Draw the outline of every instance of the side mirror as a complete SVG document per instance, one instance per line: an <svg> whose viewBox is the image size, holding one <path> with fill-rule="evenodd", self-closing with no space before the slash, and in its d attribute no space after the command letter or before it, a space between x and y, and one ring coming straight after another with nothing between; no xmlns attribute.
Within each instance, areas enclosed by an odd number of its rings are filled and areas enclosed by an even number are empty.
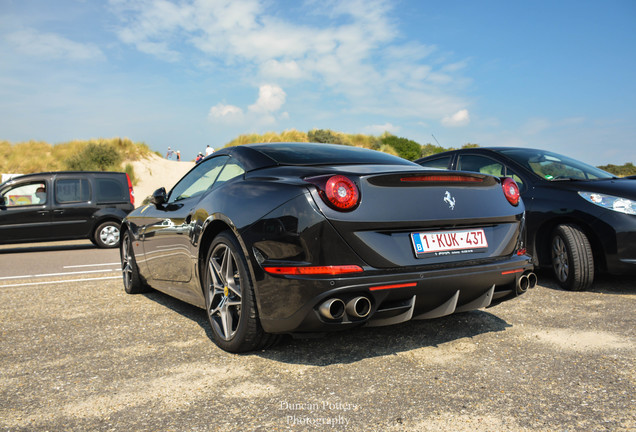
<svg viewBox="0 0 636 432"><path fill-rule="evenodd" d="M157 206L164 204L167 200L167 195L166 191L164 187L161 187L154 192L150 200L151 203Z"/></svg>

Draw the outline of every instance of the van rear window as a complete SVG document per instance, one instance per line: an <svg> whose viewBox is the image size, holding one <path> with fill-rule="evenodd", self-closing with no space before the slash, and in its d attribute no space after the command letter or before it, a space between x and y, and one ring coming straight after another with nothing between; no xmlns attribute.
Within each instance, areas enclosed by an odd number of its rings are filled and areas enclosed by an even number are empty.
<svg viewBox="0 0 636 432"><path fill-rule="evenodd" d="M96 194L96 199L97 203L104 202L117 202L126 201L127 199L128 189L125 190L122 183L114 179L100 178L95 178Z"/></svg>

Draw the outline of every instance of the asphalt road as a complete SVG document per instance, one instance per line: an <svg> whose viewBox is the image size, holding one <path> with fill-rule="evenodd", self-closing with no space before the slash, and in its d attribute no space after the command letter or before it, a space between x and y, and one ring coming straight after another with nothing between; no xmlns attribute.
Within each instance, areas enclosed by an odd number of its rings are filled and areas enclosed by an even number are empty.
<svg viewBox="0 0 636 432"><path fill-rule="evenodd" d="M576 293L559 290L548 274L540 274L540 286L517 299L492 308L428 321L415 321L385 328L363 328L316 339L287 339L270 350L237 356L220 351L210 340L210 331L203 311L159 293L126 295L119 278L117 250L102 251L82 242L49 245L0 247L0 431L209 431L224 430L479 431L636 431L636 284L633 278L602 278L588 292Z"/></svg>

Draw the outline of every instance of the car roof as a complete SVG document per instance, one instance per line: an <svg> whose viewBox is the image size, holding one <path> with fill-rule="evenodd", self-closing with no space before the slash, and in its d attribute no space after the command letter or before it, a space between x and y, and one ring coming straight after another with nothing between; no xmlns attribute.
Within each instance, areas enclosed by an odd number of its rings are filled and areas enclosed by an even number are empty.
<svg viewBox="0 0 636 432"><path fill-rule="evenodd" d="M256 143L224 148L214 153L210 157L226 154L239 159L245 166L248 171L255 169L273 166L298 166L321 165L356 164L401 165L414 165L414 163L393 155L369 149L339 144L313 143L284 142L282 143Z"/></svg>
<svg viewBox="0 0 636 432"><path fill-rule="evenodd" d="M44 177L48 177L60 175L84 175L88 174L93 175L97 175L118 176L127 174L123 172L107 171L46 171L44 172L32 173L20 175L17 175L0 184L2 186L16 181L27 180L31 178Z"/></svg>

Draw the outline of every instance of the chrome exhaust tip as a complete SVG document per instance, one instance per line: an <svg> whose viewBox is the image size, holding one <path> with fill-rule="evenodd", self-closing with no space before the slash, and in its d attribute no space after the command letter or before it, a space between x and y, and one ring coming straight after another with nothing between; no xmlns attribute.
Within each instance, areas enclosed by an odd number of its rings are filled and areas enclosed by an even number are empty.
<svg viewBox="0 0 636 432"><path fill-rule="evenodd" d="M528 287L530 288L534 288L537 284L538 283L538 279L535 273L531 272L527 274L528 283Z"/></svg>
<svg viewBox="0 0 636 432"><path fill-rule="evenodd" d="M352 299L346 304L346 311L348 315L357 318L363 318L369 315L371 308L371 303L369 299L363 296L359 296Z"/></svg>
<svg viewBox="0 0 636 432"><path fill-rule="evenodd" d="M526 292L529 286L529 280L527 276L528 275L522 274L519 278L517 282L517 294L521 294Z"/></svg>
<svg viewBox="0 0 636 432"><path fill-rule="evenodd" d="M345 304L342 300L335 298L324 301L319 307L319 311L321 315L325 318L332 320L337 320L343 317L345 310Z"/></svg>

